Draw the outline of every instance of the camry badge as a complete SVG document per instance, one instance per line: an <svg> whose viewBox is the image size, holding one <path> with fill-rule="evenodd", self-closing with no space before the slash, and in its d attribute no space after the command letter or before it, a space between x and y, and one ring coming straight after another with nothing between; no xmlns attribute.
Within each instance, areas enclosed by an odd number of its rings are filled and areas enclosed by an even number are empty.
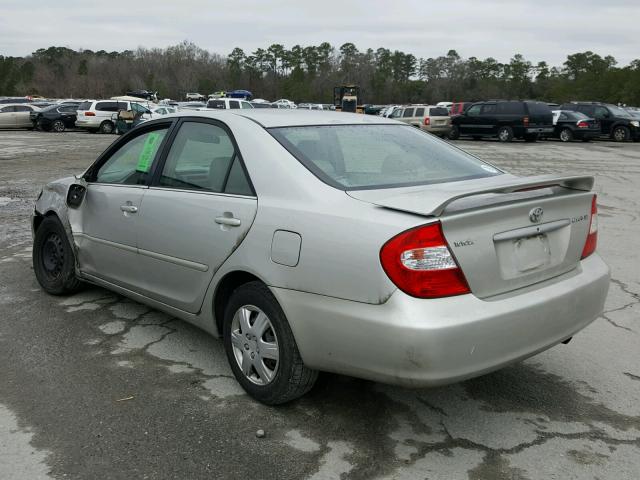
<svg viewBox="0 0 640 480"><path fill-rule="evenodd" d="M544 211L541 207L536 207L529 212L529 218L532 223L539 223L542 219Z"/></svg>

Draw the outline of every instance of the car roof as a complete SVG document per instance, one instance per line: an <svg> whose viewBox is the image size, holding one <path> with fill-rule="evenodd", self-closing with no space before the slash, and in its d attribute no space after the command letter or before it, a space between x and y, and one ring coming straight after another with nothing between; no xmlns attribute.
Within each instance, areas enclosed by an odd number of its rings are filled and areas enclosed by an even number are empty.
<svg viewBox="0 0 640 480"><path fill-rule="evenodd" d="M364 124L401 124L401 122L373 115L358 114L328 111L299 110L269 109L239 109L235 110L219 110L199 111L178 113L170 116L190 116L207 117L222 120L230 115L244 117L253 121L266 128L292 126L302 126Z"/></svg>
<svg viewBox="0 0 640 480"><path fill-rule="evenodd" d="M38 109L41 109L41 107L34 105L30 103L3 103L5 104L0 104L0 108L2 108L8 106L26 106Z"/></svg>

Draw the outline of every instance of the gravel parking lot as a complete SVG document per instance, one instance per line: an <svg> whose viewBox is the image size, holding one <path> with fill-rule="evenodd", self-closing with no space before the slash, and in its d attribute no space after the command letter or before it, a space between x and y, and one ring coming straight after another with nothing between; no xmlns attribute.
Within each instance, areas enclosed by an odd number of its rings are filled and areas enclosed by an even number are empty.
<svg viewBox="0 0 640 480"><path fill-rule="evenodd" d="M605 314L566 345L560 345L522 363L467 382L431 390L409 390L327 374L309 396L283 407L265 407L244 395L229 371L221 342L180 321L102 289L91 288L69 298L47 296L38 287L31 266L29 217L36 195L46 181L81 171L116 137L68 131L64 134L0 131L0 479L94 478L198 479L202 478L315 479L634 479L640 478L640 249L640 144L603 142L563 144L554 141L502 144L495 141L459 141L455 144L516 174L583 173L595 175L599 202L599 251L612 268L612 282ZM256 438L258 428L267 432L264 438Z"/></svg>

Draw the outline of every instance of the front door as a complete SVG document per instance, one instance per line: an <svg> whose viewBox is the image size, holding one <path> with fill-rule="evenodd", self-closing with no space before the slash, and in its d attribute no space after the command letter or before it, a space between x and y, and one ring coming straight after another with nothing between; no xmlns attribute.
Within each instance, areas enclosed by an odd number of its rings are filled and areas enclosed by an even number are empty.
<svg viewBox="0 0 640 480"><path fill-rule="evenodd" d="M143 197L146 190L147 176L160 145L169 128L165 125L152 130L144 131L109 153L102 163L87 178L87 191L78 212L81 230L74 232L74 238L78 246L78 261L82 272L133 290L138 290L140 279L144 274L137 261L137 242L138 220Z"/></svg>
<svg viewBox="0 0 640 480"><path fill-rule="evenodd" d="M460 118L459 123L459 127L460 133L470 135L481 135L480 126L479 121L481 112L482 104L477 104L470 107Z"/></svg>
<svg viewBox="0 0 640 480"><path fill-rule="evenodd" d="M0 128L15 128L16 124L15 116L16 117L14 106L5 106L0 108Z"/></svg>
<svg viewBox="0 0 640 480"><path fill-rule="evenodd" d="M194 313L200 310L207 288L214 274L240 244L248 232L257 211L257 200L230 132L225 126L213 120L185 120L180 126L158 176L144 196L139 217L138 240L140 265L146 272L143 285L145 295L185 311Z"/></svg>

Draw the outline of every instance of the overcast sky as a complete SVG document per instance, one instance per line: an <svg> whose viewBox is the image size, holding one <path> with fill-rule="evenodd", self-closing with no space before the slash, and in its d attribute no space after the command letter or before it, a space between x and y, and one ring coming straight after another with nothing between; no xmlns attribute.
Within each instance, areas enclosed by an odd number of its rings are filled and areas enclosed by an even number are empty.
<svg viewBox="0 0 640 480"><path fill-rule="evenodd" d="M164 47L188 40L210 51L226 55L237 45L248 52L279 42L289 48L296 44L306 46L326 41L337 47L346 42L353 42L360 49L384 47L401 50L425 58L442 55L454 48L463 57L493 57L504 63L515 53L520 53L533 62L545 60L554 65L561 65L569 53L590 50L602 55L612 54L623 66L640 55L640 0L394 0L296 0L179 0L142 0L95 2L91 0L0 0L0 55L24 56L39 48L53 45L106 51L154 47Z"/></svg>

